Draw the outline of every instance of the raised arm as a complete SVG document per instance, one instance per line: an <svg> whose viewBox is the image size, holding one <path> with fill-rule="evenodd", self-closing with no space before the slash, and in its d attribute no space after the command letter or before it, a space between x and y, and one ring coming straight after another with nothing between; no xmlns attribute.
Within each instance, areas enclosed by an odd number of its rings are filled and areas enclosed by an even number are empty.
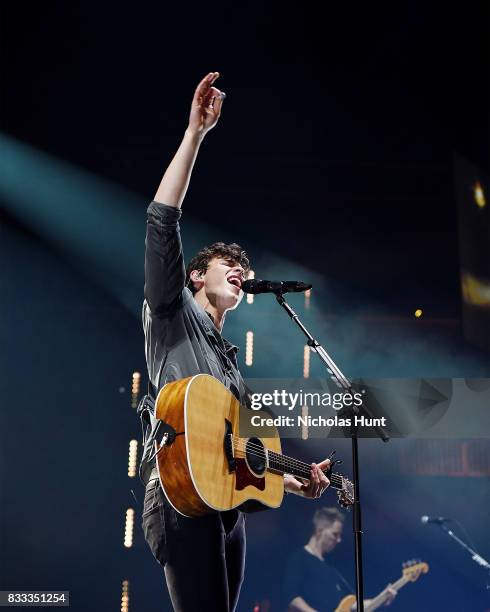
<svg viewBox="0 0 490 612"><path fill-rule="evenodd" d="M163 203L176 208L180 208L187 190L195 160L201 143L206 133L216 125L220 116L222 104L225 94L216 88L212 86L219 76L219 72L211 72L201 80L194 93L189 119L189 123L181 143L162 179L155 196L155 202Z"/></svg>
<svg viewBox="0 0 490 612"><path fill-rule="evenodd" d="M180 208L188 187L192 170L200 145L206 133L216 125L220 115L224 94L211 85L220 75L216 72L211 72L198 85L193 97L188 126L180 145L165 173L155 196L155 201L150 204L148 211L145 259L145 299L151 311L155 314L166 314L181 294L185 284L185 270L179 226Z"/></svg>

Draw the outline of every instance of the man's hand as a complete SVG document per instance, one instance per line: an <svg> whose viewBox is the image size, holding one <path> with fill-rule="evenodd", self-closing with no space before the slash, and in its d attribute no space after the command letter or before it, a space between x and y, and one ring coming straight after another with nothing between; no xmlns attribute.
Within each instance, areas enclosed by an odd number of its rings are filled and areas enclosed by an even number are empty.
<svg viewBox="0 0 490 612"><path fill-rule="evenodd" d="M388 596L384 604L385 605L387 606L391 604L395 598L397 594L397 591L390 585L388 585L385 590Z"/></svg>
<svg viewBox="0 0 490 612"><path fill-rule="evenodd" d="M185 132L184 137L177 151L167 169L162 179L154 199L157 201L180 209L187 190L195 160L201 143L207 131L216 125L220 115L222 104L225 94L211 85L219 76L219 72L211 72L199 83L193 98L188 127Z"/></svg>
<svg viewBox="0 0 490 612"><path fill-rule="evenodd" d="M204 77L195 90L190 113L188 131L195 135L203 136L216 125L220 116L223 101L226 95L218 89L212 86L219 76L219 72L211 72L205 77Z"/></svg>
<svg viewBox="0 0 490 612"><path fill-rule="evenodd" d="M323 472L323 469L328 469L330 463L330 459L326 459L318 464L313 463L311 466L311 470L309 483L303 483L291 475L285 475L284 480L284 487L287 492L314 499L320 497L330 484L330 482Z"/></svg>

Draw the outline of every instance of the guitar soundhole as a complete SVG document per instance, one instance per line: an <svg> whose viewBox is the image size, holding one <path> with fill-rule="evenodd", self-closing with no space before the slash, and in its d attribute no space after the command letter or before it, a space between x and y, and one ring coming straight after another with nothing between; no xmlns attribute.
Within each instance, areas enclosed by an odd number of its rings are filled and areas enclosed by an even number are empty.
<svg viewBox="0 0 490 612"><path fill-rule="evenodd" d="M257 438L250 438L247 442L245 451L247 463L252 472L258 475L262 475L266 469L266 455L263 443Z"/></svg>

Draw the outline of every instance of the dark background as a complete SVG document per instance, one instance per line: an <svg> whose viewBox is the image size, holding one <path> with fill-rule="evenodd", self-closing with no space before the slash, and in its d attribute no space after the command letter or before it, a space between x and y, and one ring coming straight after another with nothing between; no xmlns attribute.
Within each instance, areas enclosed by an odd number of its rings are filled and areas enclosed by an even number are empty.
<svg viewBox="0 0 490 612"><path fill-rule="evenodd" d="M488 175L488 9L479 3L449 6L426 1L390 5L288 4L206 5L154 3L139 4L46 2L38 5L19 3L2 6L1 69L1 179L2 333L2 393L0 467L0 589L71 589L73 609L118 609L122 579L130 580L131 610L165 610L161 572L147 550L137 523L133 549L122 548L125 508L141 506L143 488L126 477L127 443L140 432L128 394L133 370L145 372L139 305L141 298L145 209L184 131L194 86L210 70L221 71L217 86L227 93L221 120L204 142L184 207L183 236L187 255L204 243L222 238L241 242L251 254L258 275L305 276L315 287L309 311L298 296L291 299L349 376L489 376L488 354L465 343L461 331L458 236L453 160L457 153ZM432 476L403 472L401 458L410 442L398 440L387 446L369 440L360 451L364 463L366 590L369 596L399 576L401 561L418 556L430 562L432 571L402 593L392 610L485 610L484 573L440 534L417 524L420 513L451 515L465 523L479 547L484 545L488 522L488 470L481 465L460 479L444 468ZM306 539L315 503L288 498L280 511L250 517L248 566L240 610L251 610L257 600L279 601L280 559ZM302 339L270 301L255 302L253 318L245 305L230 316L224 333L242 346L247 328L257 332L254 366L241 369L250 376L298 376L302 369ZM339 567L352 582L352 543L349 534L334 556ZM309 461L329 453L321 443L296 444L289 451ZM350 472L348 444L339 440L338 447ZM443 452L458 462L461 448L456 444ZM412 318L416 307L424 309L422 320Z"/></svg>
<svg viewBox="0 0 490 612"><path fill-rule="evenodd" d="M122 183L149 199L185 128L189 102L196 82L211 69L223 74L217 85L228 94L220 126L205 143L206 161L198 165L186 209L198 218L235 230L252 240L267 235L267 245L333 277L344 279L383 300L391 296L394 309L403 308L410 294L425 302L435 300L438 314L458 314L456 227L452 179L452 157L454 150L488 169L488 15L483 4L465 4L465 9L415 1L394 6L343 7L329 2L322 10L290 3L199 9L187 4L139 4L46 3L4 10L2 128L30 144Z"/></svg>

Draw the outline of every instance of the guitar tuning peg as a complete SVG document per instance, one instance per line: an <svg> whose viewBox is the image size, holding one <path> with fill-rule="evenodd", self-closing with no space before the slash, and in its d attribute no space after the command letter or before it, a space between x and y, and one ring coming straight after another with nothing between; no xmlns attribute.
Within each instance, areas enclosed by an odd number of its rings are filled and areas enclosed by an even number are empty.
<svg viewBox="0 0 490 612"><path fill-rule="evenodd" d="M329 460L333 458L337 451L335 449L333 450L332 450L330 454L327 458L328 460L329 458Z"/></svg>

